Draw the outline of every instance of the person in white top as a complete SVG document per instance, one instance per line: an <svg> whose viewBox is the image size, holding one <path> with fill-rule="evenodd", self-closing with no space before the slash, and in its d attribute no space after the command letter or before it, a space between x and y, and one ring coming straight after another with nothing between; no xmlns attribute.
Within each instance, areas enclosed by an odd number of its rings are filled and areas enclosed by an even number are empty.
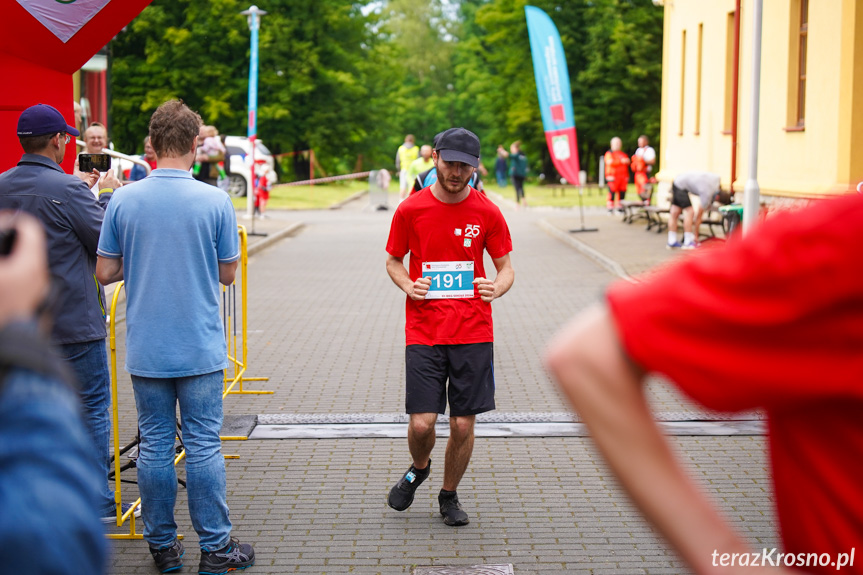
<svg viewBox="0 0 863 575"><path fill-rule="evenodd" d="M654 149L649 145L649 141L646 135L642 135L637 139L638 147L631 159L631 168L634 173L634 180L638 196L643 200L648 201L650 194L649 190L651 174L656 162L656 154Z"/></svg>
<svg viewBox="0 0 863 575"><path fill-rule="evenodd" d="M82 137L85 147L82 153L91 154L103 154L105 149L108 148L109 142L106 128L103 124L96 122L92 122L84 132ZM119 181L123 182L123 173L118 159L111 157L111 167L113 174ZM96 197L99 195L98 182L91 189Z"/></svg>

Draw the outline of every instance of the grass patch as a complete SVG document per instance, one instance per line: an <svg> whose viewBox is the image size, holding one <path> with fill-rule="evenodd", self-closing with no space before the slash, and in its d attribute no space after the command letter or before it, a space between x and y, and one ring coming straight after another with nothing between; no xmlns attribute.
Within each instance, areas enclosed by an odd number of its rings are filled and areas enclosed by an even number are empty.
<svg viewBox="0 0 863 575"><path fill-rule="evenodd" d="M352 180L327 184L291 186L277 185L271 191L267 209L305 210L324 209L335 203L339 202L360 191L368 189L367 180ZM236 209L244 210L246 206L247 198L231 198Z"/></svg>
<svg viewBox="0 0 863 575"><path fill-rule="evenodd" d="M579 200L577 190L572 188L553 190L548 186L543 186L533 183L525 184L525 193L529 207L530 206L575 207L579 206ZM599 190L595 185L585 188L582 197L583 206L605 206L607 198L607 187ZM490 186L506 198L515 200L515 189L509 184L506 188L500 189ZM626 196L627 199L637 199L635 184L629 184Z"/></svg>

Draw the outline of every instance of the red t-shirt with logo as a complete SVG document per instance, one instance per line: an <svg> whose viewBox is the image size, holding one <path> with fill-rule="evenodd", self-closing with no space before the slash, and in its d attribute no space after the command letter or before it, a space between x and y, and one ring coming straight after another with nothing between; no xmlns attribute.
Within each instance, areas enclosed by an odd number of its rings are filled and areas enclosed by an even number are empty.
<svg viewBox="0 0 863 575"><path fill-rule="evenodd" d="M768 220L742 241L731 242L722 248L703 252L653 275L640 284L619 283L611 287L606 298L627 354L644 369L664 374L695 400L715 410L737 411L761 408L767 412L771 466L785 553L831 553L831 562L856 547L855 567L845 566L841 573L863 573L863 264L863 195L823 201L798 212L780 214ZM811 573L835 572L836 566L803 567Z"/></svg>
<svg viewBox="0 0 863 575"><path fill-rule="evenodd" d="M410 252L408 271L412 281L422 276L424 263L453 263L452 269L464 262L473 262L473 278L486 277L483 261L483 252L487 251L492 258L500 258L512 251L512 242L508 226L498 207L484 195L472 188L467 198L456 204L446 204L435 197L428 187L410 196L398 206L393 218L386 250L392 256L402 258ZM406 344L439 345L493 342L493 330L491 304L482 301L474 286L471 297L413 300L408 297L406 304ZM452 274L447 279L449 285L458 274ZM466 289L470 286L469 279L465 277Z"/></svg>

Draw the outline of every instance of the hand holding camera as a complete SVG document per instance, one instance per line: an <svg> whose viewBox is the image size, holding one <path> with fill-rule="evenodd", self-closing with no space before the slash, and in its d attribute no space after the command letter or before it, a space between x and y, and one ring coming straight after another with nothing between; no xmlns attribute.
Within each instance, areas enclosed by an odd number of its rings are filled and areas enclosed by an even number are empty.
<svg viewBox="0 0 863 575"><path fill-rule="evenodd" d="M49 275L47 263L47 254L44 233L38 220L26 214L13 212L0 212L0 328L13 321L26 321L32 319L48 294L49 286Z"/></svg>
<svg viewBox="0 0 863 575"><path fill-rule="evenodd" d="M115 189L120 187L123 184L115 176L111 166L111 160L109 154L90 154L80 153L75 163L74 174L85 182L92 188L98 181L98 190L108 188Z"/></svg>

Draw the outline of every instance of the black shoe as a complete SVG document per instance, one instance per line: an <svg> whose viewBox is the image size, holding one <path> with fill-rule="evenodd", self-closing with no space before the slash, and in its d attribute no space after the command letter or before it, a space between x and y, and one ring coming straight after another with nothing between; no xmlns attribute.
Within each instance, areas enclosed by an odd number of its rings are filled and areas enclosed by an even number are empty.
<svg viewBox="0 0 863 575"><path fill-rule="evenodd" d="M116 524L117 520L116 511L112 511L107 515L101 518L102 523L109 525ZM123 503L122 508L121 515L124 515L131 508L132 504L128 503ZM136 519L140 518L141 514L141 505L138 505L135 510L133 514Z"/></svg>
<svg viewBox="0 0 863 575"><path fill-rule="evenodd" d="M152 547L149 548L157 567L161 573L166 573L175 571L179 569L183 566L184 547L180 541L176 539L168 546L162 547L157 549Z"/></svg>
<svg viewBox="0 0 863 575"><path fill-rule="evenodd" d="M202 550L198 573L201 575L223 575L230 571L247 568L255 564L255 555L253 547L249 544L242 544L236 539L232 537L229 544L220 550L208 552Z"/></svg>
<svg viewBox="0 0 863 575"><path fill-rule="evenodd" d="M440 513L444 519L444 523L449 526L460 526L467 525L469 521L468 515L462 508L458 499L456 492L446 492L446 495L442 490L438 497L440 508Z"/></svg>
<svg viewBox="0 0 863 575"><path fill-rule="evenodd" d="M412 504L414 497L414 493L421 483L429 476L431 459L423 470L416 469L412 464L410 468L390 491L388 499L388 505L392 508L398 511L404 511Z"/></svg>

